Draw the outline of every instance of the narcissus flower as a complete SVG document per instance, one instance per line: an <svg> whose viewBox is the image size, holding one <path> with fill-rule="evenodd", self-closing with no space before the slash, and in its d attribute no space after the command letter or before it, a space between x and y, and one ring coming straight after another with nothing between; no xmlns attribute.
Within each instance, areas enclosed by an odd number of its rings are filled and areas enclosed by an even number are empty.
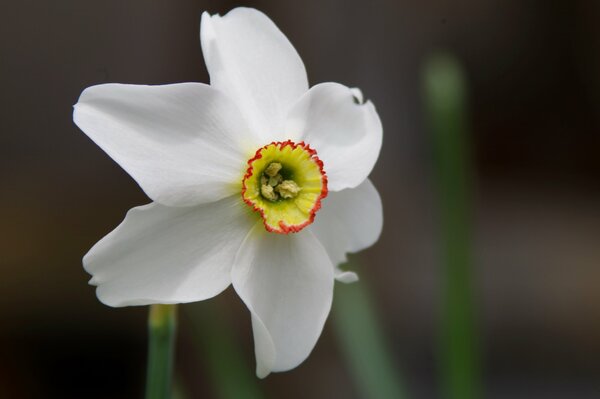
<svg viewBox="0 0 600 399"><path fill-rule="evenodd" d="M153 202L130 210L121 224L93 247L82 260L101 301L110 306L183 303L212 298L231 284L251 312L258 374L261 378L273 371L284 371L297 366L308 356L317 341L331 307L334 279L347 283L358 279L354 273L341 271L337 266L346 260L346 253L359 251L375 243L383 226L381 200L368 177L378 157L382 140L382 127L373 103L363 101L361 91L335 83L321 83L309 89L304 64L292 45L269 18L254 9L236 8L224 16L203 14L201 24L201 44L211 84L190 83L156 86L105 84L87 88L74 108L74 122L136 180Z"/></svg>

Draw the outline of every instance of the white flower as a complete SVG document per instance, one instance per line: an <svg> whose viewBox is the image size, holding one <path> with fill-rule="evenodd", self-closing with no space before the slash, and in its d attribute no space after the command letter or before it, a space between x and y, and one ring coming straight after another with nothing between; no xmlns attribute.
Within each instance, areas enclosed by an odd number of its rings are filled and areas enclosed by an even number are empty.
<svg viewBox="0 0 600 399"><path fill-rule="evenodd" d="M345 261L347 252L355 252L374 244L382 229L382 209L379 195L367 177L375 163L381 147L382 127L374 105L363 101L361 92L336 83L321 83L309 89L304 64L291 44L268 17L254 9L236 8L224 16L203 14L201 24L201 45L212 84L188 83L159 86L104 84L85 89L74 109L74 122L135 179L154 202L130 210L122 223L93 247L83 259L85 269L93 276L89 283L96 285L98 298L107 305L116 306L193 302L213 297L232 285L251 312L259 377L296 367L307 357L317 341L331 307L334 279L348 283L357 280L356 274L339 270L336 266Z"/></svg>

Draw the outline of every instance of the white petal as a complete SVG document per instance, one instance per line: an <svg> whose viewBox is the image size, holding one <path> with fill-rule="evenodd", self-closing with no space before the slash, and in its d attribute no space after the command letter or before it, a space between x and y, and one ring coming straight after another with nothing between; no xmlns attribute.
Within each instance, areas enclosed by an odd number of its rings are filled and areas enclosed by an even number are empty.
<svg viewBox="0 0 600 399"><path fill-rule="evenodd" d="M334 280L333 267L326 252L313 234L306 230L299 233L286 235L267 233L262 225L258 224L245 241L236 258L232 273L232 282L236 291L252 313L253 326L257 364L257 375L262 378L272 371L284 371L295 367L307 358L321 333L323 326L331 307Z"/></svg>
<svg viewBox="0 0 600 399"><path fill-rule="evenodd" d="M97 295L102 302L110 306L142 305L156 303L177 303L203 300L217 295L230 284L230 273L235 254L256 220L249 218L244 203L237 196L194 207L167 207L155 203L131 209L122 223L93 247L84 258L84 267L93 277L90 283L98 286Z"/></svg>
<svg viewBox="0 0 600 399"><path fill-rule="evenodd" d="M330 193L323 202L321 210L317 214L315 220L309 227L327 251L334 265L338 265L347 261L346 254L362 250L374 244L381 234L383 223L382 203L377 191L368 178L358 187ZM336 267L336 280L343 282L355 282L359 277L351 272L344 272Z"/></svg>
<svg viewBox="0 0 600 399"><path fill-rule="evenodd" d="M308 89L308 82L303 62L294 48L285 36L269 18L259 11L249 8L235 8L224 16L203 14L201 24L201 39L202 49L212 85L225 93L237 104L255 132L263 138L262 146L272 141L287 139L282 136L285 117L290 108Z"/></svg>
<svg viewBox="0 0 600 399"><path fill-rule="evenodd" d="M359 279L358 275L354 272L350 271L344 271L340 269L340 268L336 266L335 273L335 279L340 282L348 284L351 283L357 282Z"/></svg>
<svg viewBox="0 0 600 399"><path fill-rule="evenodd" d="M285 130L289 136L297 141L303 140L316 150L318 156L323 162L329 181L328 187L332 192L357 186L365 180L371 171L378 157L382 142L382 126L374 105L369 101L361 104L362 94L356 89L351 89L336 83L324 83L312 87L293 108L288 117Z"/></svg>
<svg viewBox="0 0 600 399"><path fill-rule="evenodd" d="M239 183L243 175L248 154L245 150L243 138L251 141L251 136L233 102L229 101L226 96L207 85L195 82L161 86L107 84L90 87L83 92L74 108L74 121L84 132L128 172L154 201L167 205L186 206L217 200L232 194L232 182Z"/></svg>

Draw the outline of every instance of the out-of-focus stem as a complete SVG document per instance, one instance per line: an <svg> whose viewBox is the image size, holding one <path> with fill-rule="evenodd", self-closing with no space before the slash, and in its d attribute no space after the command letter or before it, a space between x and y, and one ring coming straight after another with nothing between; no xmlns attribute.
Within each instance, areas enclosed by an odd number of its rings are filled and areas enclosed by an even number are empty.
<svg viewBox="0 0 600 399"><path fill-rule="evenodd" d="M347 285L337 283L336 288L332 318L336 336L359 391L361 398L370 399L399 399L406 398L402 385L401 374L394 364L392 353L387 345L372 303L371 295L366 281L360 281L356 283Z"/></svg>
<svg viewBox="0 0 600 399"><path fill-rule="evenodd" d="M264 397L259 387L258 380L252 372L252 368L242 352L240 345L232 331L233 327L227 318L223 309L218 309L218 304L201 302L201 303L187 305L185 309L187 316L186 320L190 322L196 337L194 341L197 351L205 362L218 397L222 399L260 399Z"/></svg>
<svg viewBox="0 0 600 399"><path fill-rule="evenodd" d="M431 57L426 64L424 77L425 101L435 160L435 174L441 231L443 258L443 269L441 365L444 399L464 399L479 398L481 393L476 351L477 345L473 314L474 304L471 278L470 239L470 214L469 210L470 178L468 157L469 151L469 144L466 120L466 87L462 69L459 64L453 57L439 54Z"/></svg>
<svg viewBox="0 0 600 399"><path fill-rule="evenodd" d="M174 355L176 324L176 305L168 305L156 304L150 306L148 325L149 338L148 355L147 380L146 385L146 399L170 399L172 392L172 380Z"/></svg>

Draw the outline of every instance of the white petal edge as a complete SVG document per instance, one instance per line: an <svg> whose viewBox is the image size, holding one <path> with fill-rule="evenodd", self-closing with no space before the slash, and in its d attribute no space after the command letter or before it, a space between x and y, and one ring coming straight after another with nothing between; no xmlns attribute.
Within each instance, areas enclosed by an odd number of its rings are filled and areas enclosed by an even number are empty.
<svg viewBox="0 0 600 399"><path fill-rule="evenodd" d="M380 119L373 103L369 101L362 103L362 93L357 89L330 82L313 86L291 110L287 119L285 131L293 141L304 141L317 151L318 157L323 161L325 170L328 176L328 187L330 191L338 191L357 186L365 180L373 168L381 150L383 132Z"/></svg>
<svg viewBox="0 0 600 399"><path fill-rule="evenodd" d="M101 302L113 307L159 303L180 303L198 301L213 297L229 286L231 269L235 254L255 222L248 213L239 197L235 196L211 203L194 207L168 207L153 203L131 209L118 227L93 246L83 259L85 270L93 276L89 283L98 286L97 295Z"/></svg>
<svg viewBox="0 0 600 399"><path fill-rule="evenodd" d="M327 251L333 264L336 265L336 279L341 282L348 283L357 281L358 277L355 273L342 271L338 266L347 261L346 254L357 252L371 246L379 239L383 226L383 211L381 199L374 185L367 179L356 188L343 190L338 192L331 192L323 202L321 210L317 213L314 223L309 227Z"/></svg>
<svg viewBox="0 0 600 399"><path fill-rule="evenodd" d="M364 104L364 97L362 91L358 88L350 88L350 91L355 99L359 104Z"/></svg>
<svg viewBox="0 0 600 399"><path fill-rule="evenodd" d="M261 145L285 139L282 135L285 118L290 108L308 89L308 81L304 64L295 49L286 37L266 15L256 9L240 7L232 10L223 16L203 13L201 23L200 37L204 58L210 75L211 85L225 93L236 103L253 130L263 139Z"/></svg>
<svg viewBox="0 0 600 399"><path fill-rule="evenodd" d="M359 276L354 272L350 271L344 271L342 270L338 267L336 267L335 272L335 277L336 281L337 281L347 284L353 283L358 281L359 280Z"/></svg>
<svg viewBox="0 0 600 399"><path fill-rule="evenodd" d="M306 230L295 234L283 235L266 232L259 222L248 236L237 254L232 273L232 282L236 291L251 312L254 336L258 378L263 378L271 372L285 371L296 367L306 359L314 347L320 335L331 307L334 280L333 267L325 250L313 234Z"/></svg>
<svg viewBox="0 0 600 399"><path fill-rule="evenodd" d="M198 83L184 83L172 85L154 86L115 84L103 84L85 89L74 107L73 121L97 144L135 179L152 200L169 206L189 206L214 201L233 194L242 178L248 154L248 141L255 142L234 103L217 90L207 85Z"/></svg>

